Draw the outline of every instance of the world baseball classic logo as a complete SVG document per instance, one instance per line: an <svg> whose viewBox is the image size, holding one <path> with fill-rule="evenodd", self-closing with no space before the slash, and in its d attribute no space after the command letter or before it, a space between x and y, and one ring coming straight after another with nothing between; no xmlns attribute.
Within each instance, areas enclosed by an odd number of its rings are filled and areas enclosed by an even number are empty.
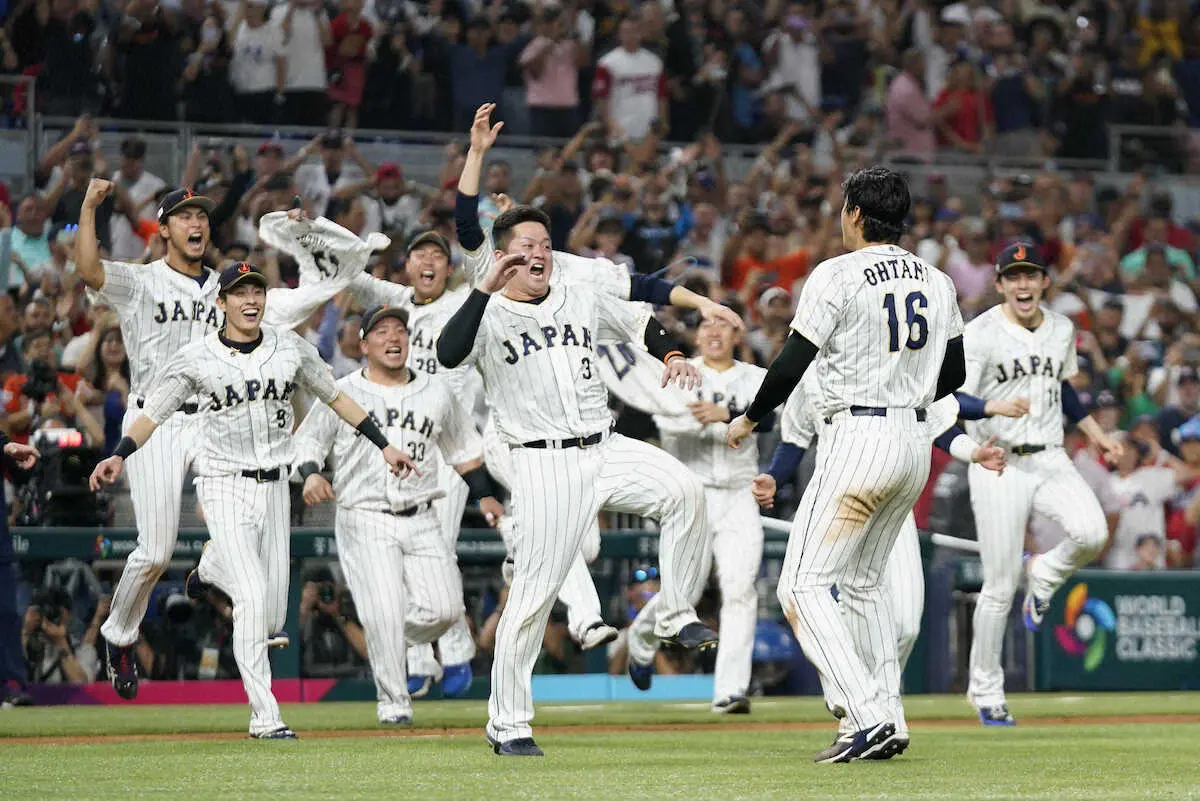
<svg viewBox="0 0 1200 801"><path fill-rule="evenodd" d="M1102 600L1089 598L1087 584L1081 583L1073 588L1067 596L1063 624L1055 626L1055 636L1060 648L1068 654L1083 657L1083 667L1086 672L1094 671L1103 661L1106 653L1109 634L1116 630L1116 619L1112 608Z"/></svg>

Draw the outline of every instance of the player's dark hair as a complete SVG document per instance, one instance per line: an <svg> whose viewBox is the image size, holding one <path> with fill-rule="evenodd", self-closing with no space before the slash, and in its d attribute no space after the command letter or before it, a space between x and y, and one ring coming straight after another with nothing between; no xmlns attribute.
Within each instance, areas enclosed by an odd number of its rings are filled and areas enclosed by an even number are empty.
<svg viewBox="0 0 1200 801"><path fill-rule="evenodd" d="M551 228L551 221L548 215L540 209L527 205L519 205L497 216L493 224L492 235L496 248L506 250L511 242L515 226L527 222L535 222L544 226L549 235Z"/></svg>
<svg viewBox="0 0 1200 801"><path fill-rule="evenodd" d="M903 225L911 205L911 198L907 183L904 178L894 171L879 166L854 172L845 181L842 188L847 211L859 209L862 215L863 237L867 242L898 243L903 233Z"/></svg>

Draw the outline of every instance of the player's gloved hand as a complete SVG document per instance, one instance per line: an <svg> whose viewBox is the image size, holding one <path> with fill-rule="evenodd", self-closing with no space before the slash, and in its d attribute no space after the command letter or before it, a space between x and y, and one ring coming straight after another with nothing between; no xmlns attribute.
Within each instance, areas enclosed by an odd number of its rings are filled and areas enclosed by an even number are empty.
<svg viewBox="0 0 1200 801"><path fill-rule="evenodd" d="M83 202L83 206L96 209L113 190L114 184L110 181L98 178L92 178L89 182Z"/></svg>
<svg viewBox="0 0 1200 801"><path fill-rule="evenodd" d="M1009 400L988 400L985 404L984 413L989 416L997 416L1013 418L1019 418L1029 413L1030 403L1028 398L1021 397Z"/></svg>
<svg viewBox="0 0 1200 801"><path fill-rule="evenodd" d="M331 484L325 477L319 474L312 474L307 477L304 483L302 495L306 504L311 506L326 501L333 501L335 498Z"/></svg>
<svg viewBox="0 0 1200 801"><path fill-rule="evenodd" d="M741 415L730 422L726 436L726 442L729 447L736 449L741 447L742 442L752 431L755 424L749 420L745 415Z"/></svg>
<svg viewBox="0 0 1200 801"><path fill-rule="evenodd" d="M680 356L670 359L665 368L661 386L665 388L673 382L678 388L688 390L701 386L701 377L696 367Z"/></svg>
<svg viewBox="0 0 1200 801"><path fill-rule="evenodd" d="M18 443L10 442L4 446L4 453L14 460L19 468L23 470L27 470L32 469L40 456L39 450L32 446Z"/></svg>
<svg viewBox="0 0 1200 801"><path fill-rule="evenodd" d="M470 132L470 148L479 153L485 152L494 144L497 137L504 124L502 121L491 126L490 119L491 114L497 107L495 103L485 103L477 109Z"/></svg>
<svg viewBox="0 0 1200 801"><path fill-rule="evenodd" d="M514 254L507 254L496 261L488 275L476 286L479 291L491 294L501 291L516 274L521 266L527 262L526 254L518 253Z"/></svg>
<svg viewBox="0 0 1200 801"><path fill-rule="evenodd" d="M381 451L384 458L391 469L391 473L405 479L410 473L414 473L419 476L421 473L416 464L410 457L390 445Z"/></svg>
<svg viewBox="0 0 1200 801"><path fill-rule="evenodd" d="M723 320L733 326L736 330L740 330L744 329L744 323L742 319L738 314L728 307L711 300L697 308L703 319L708 320L718 319Z"/></svg>
<svg viewBox="0 0 1200 801"><path fill-rule="evenodd" d="M92 491L97 491L104 485L114 484L120 477L123 471L124 459L115 455L109 457L97 464L89 480L89 485Z"/></svg>
<svg viewBox="0 0 1200 801"><path fill-rule="evenodd" d="M505 511L503 505L494 497L489 496L480 499L479 504L480 509L485 519L490 526L496 527L499 521L504 515Z"/></svg>
<svg viewBox="0 0 1200 801"><path fill-rule="evenodd" d="M774 497L777 486L775 478L769 474L764 473L757 476L753 479L751 484L752 494L755 500L762 508L767 509L773 508Z"/></svg>
<svg viewBox="0 0 1200 801"><path fill-rule="evenodd" d="M714 403L708 402L698 401L687 404L688 408L695 420L703 424L728 422L730 419L730 414L729 410Z"/></svg>
<svg viewBox="0 0 1200 801"><path fill-rule="evenodd" d="M977 463L989 470L1002 473L1006 465L1006 452L1004 448L995 445L996 438L994 435L972 452L972 462Z"/></svg>

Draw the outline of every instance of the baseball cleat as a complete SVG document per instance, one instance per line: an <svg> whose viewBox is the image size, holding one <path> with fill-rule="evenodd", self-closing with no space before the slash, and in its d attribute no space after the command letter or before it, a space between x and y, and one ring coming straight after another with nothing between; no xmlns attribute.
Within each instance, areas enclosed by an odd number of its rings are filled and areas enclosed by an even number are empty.
<svg viewBox="0 0 1200 801"><path fill-rule="evenodd" d="M378 721L380 725L403 727L412 725L412 716L399 714L401 715L393 715L382 718Z"/></svg>
<svg viewBox="0 0 1200 801"><path fill-rule="evenodd" d="M613 641L618 638L619 634L617 629L600 621L596 621L587 628L580 642L581 650L586 651L599 646Z"/></svg>
<svg viewBox="0 0 1200 801"><path fill-rule="evenodd" d="M689 650L705 650L716 647L718 643L718 636L716 632L699 622L693 622L685 625L674 635L662 638L662 643L677 645Z"/></svg>
<svg viewBox="0 0 1200 801"><path fill-rule="evenodd" d="M900 755L908 748L910 741L909 735L905 732L897 731L883 743L878 750L869 755L861 757L861 759L872 760L886 760Z"/></svg>
<svg viewBox="0 0 1200 801"><path fill-rule="evenodd" d="M889 758L874 756L882 752L885 745L895 734L895 726L889 722L884 722L851 734L842 734L827 748L814 755L814 762L823 764L842 763L860 759Z"/></svg>
<svg viewBox="0 0 1200 801"><path fill-rule="evenodd" d="M1023 618L1026 629L1031 632L1035 632L1039 630L1050 607L1050 601L1038 599L1030 590L1026 595L1023 604Z"/></svg>
<svg viewBox="0 0 1200 801"><path fill-rule="evenodd" d="M628 664L628 673L634 686L641 691L648 691L651 686L654 669L653 665L642 665L635 662L631 659Z"/></svg>
<svg viewBox="0 0 1200 801"><path fill-rule="evenodd" d="M107 673L113 687L120 697L126 700L131 700L137 697L138 689L138 680L135 655L133 646L120 647L110 643L106 645L108 662Z"/></svg>
<svg viewBox="0 0 1200 801"><path fill-rule="evenodd" d="M470 688L473 678L473 672L469 662L456 665L448 665L444 667L442 682L443 696L449 698L458 698L465 694Z"/></svg>
<svg viewBox="0 0 1200 801"><path fill-rule="evenodd" d="M746 696L738 695L734 695L712 703L711 711L715 713L728 714L749 714L751 711L751 702Z"/></svg>
<svg viewBox="0 0 1200 801"><path fill-rule="evenodd" d="M407 687L409 694L412 698L422 698L428 695L432 688L434 681L433 676L409 676L407 682Z"/></svg>
<svg viewBox="0 0 1200 801"><path fill-rule="evenodd" d="M266 740L294 740L298 739L296 733L286 726L281 727L270 731L258 733L253 733L249 736L253 739Z"/></svg>
<svg viewBox="0 0 1200 801"><path fill-rule="evenodd" d="M977 709L982 723L986 726L1015 726L1016 722L1006 704L1001 704L990 706L982 706Z"/></svg>
<svg viewBox="0 0 1200 801"><path fill-rule="evenodd" d="M532 738L518 738L502 743L498 743L489 739L492 743L494 753L501 756L532 757L539 757L544 756L544 752L536 744Z"/></svg>
<svg viewBox="0 0 1200 801"><path fill-rule="evenodd" d="M269 635L267 639L267 644L268 648L282 648L290 646L290 638L286 631L281 631L277 633Z"/></svg>

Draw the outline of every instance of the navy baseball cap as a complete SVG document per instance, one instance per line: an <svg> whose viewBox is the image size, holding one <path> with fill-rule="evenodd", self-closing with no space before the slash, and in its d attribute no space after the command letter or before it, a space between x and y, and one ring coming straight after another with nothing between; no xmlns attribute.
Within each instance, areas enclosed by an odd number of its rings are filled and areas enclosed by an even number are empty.
<svg viewBox="0 0 1200 801"><path fill-rule="evenodd" d="M1040 270L1044 273L1049 273L1040 248L1032 243L1017 242L1008 246L999 254L996 264L996 272L999 276L1009 269L1017 267L1030 267Z"/></svg>
<svg viewBox="0 0 1200 801"><path fill-rule="evenodd" d="M407 329L408 323L408 314L405 309L394 306L381 305L370 308L362 315L360 327L360 338L365 338L370 331L380 322L387 318L399 320Z"/></svg>
<svg viewBox="0 0 1200 801"><path fill-rule="evenodd" d="M409 254L418 247L424 244L431 243L435 245L444 252L447 258L451 258L451 246L445 237L436 231L431 230L427 230L415 236L409 243L406 250L406 254Z"/></svg>
<svg viewBox="0 0 1200 801"><path fill-rule="evenodd" d="M218 281L218 296L224 296L236 286L246 283L254 283L266 289L269 285L264 273L253 265L245 262L238 262L227 267L221 271Z"/></svg>
<svg viewBox="0 0 1200 801"><path fill-rule="evenodd" d="M195 207L203 209L207 213L211 213L215 205L212 200L187 188L179 188L168 193L164 196L157 211L156 217L160 223L164 223L173 214L187 207Z"/></svg>

